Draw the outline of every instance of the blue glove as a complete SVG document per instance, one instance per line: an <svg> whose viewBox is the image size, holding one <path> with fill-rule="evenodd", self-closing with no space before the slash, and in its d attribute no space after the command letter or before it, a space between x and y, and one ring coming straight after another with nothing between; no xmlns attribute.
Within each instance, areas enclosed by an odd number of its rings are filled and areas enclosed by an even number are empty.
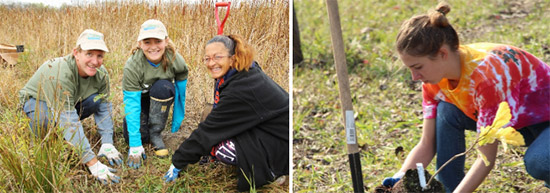
<svg viewBox="0 0 550 193"><path fill-rule="evenodd" d="M182 170L175 168L175 167L172 163L169 169L166 173L164 177L166 183L167 182L171 182L175 180L177 177L178 179L179 172Z"/></svg>
<svg viewBox="0 0 550 193"><path fill-rule="evenodd" d="M142 146L140 128L141 101L141 91L128 91L124 90L123 93L124 94L123 99L125 107L124 106L125 111L127 127L129 140L129 147L135 147Z"/></svg>
<svg viewBox="0 0 550 193"><path fill-rule="evenodd" d="M383 186L389 187L393 187L400 179L401 178L396 178L388 177L384 179L382 183Z"/></svg>
<svg viewBox="0 0 550 193"><path fill-rule="evenodd" d="M186 92L186 88L187 80L182 80L180 81L176 81L175 84L175 89L176 91L174 104L173 111L173 115L171 132L173 133L178 131L184 118L185 114L185 106Z"/></svg>
<svg viewBox="0 0 550 193"><path fill-rule="evenodd" d="M399 172L397 173L392 177L388 177L383 180L382 185L388 187L392 187L403 177L405 173L403 172Z"/></svg>

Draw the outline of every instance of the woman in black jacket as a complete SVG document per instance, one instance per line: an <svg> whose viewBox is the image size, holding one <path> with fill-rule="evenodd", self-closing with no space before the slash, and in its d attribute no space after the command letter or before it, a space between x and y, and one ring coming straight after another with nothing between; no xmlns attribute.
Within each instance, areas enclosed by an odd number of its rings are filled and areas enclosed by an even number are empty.
<svg viewBox="0 0 550 193"><path fill-rule="evenodd" d="M209 154L224 163L238 166L238 191L244 191L249 190L251 185L258 187L273 181L278 177L289 173L289 108L288 93L267 76L253 59L253 49L243 41L241 37L234 35L227 36L216 36L206 44L204 62L210 74L215 81L214 107L204 122L200 123L198 127L180 146L172 158L172 165L164 177L167 183L178 178L178 173L189 164L197 163L202 156ZM252 179L250 184L244 178Z"/></svg>

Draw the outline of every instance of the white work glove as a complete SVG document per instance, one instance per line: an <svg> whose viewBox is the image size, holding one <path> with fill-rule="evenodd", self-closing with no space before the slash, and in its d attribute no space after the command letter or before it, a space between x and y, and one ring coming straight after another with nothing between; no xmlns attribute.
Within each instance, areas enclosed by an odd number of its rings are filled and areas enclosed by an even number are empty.
<svg viewBox="0 0 550 193"><path fill-rule="evenodd" d="M130 147L129 152L127 163L130 167L137 169L140 167L142 160L145 160L146 158L145 150L144 150L143 146L139 146L137 147Z"/></svg>
<svg viewBox="0 0 550 193"><path fill-rule="evenodd" d="M121 178L112 173L117 171L103 164L99 161L98 161L93 165L88 167L92 175L103 184L105 184L118 183L120 179Z"/></svg>
<svg viewBox="0 0 550 193"><path fill-rule="evenodd" d="M113 164L121 165L122 163L122 156L119 152L112 144L108 143L104 144L103 143L98 153L98 157L106 157L108 160L110 165L113 166L115 165Z"/></svg>

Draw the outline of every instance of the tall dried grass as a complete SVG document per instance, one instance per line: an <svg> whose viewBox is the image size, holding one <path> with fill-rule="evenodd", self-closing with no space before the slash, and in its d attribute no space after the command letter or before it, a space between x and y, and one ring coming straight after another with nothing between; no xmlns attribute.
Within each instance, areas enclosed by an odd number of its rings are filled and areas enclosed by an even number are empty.
<svg viewBox="0 0 550 193"><path fill-rule="evenodd" d="M217 31L214 14L214 2L205 0L200 4L189 5L173 4L163 4L155 6L125 2L96 4L83 7L67 7L59 9L38 8L32 9L12 9L5 7L0 7L0 14L3 15L0 25L0 42L25 45L28 59L10 70L14 70L17 77L8 80L19 80L14 84L1 86L4 93L16 93L37 68L46 60L68 54L74 48L78 35L85 29L90 28L103 33L110 52L106 56L105 65L109 72L115 101L121 101L122 95L120 84L122 77L122 69L131 49L136 43L139 27L145 20L153 18L161 20L167 27L170 37L190 67L188 91L187 99L190 110L200 109L197 105L211 100L213 82L207 73L200 59L203 57L205 44ZM289 51L288 16L288 1L267 0L261 3L257 1L239 2L239 7L232 7L229 17L225 25L224 34L240 34L255 48L257 54L255 58L260 64L268 75L288 91L288 55ZM8 105L15 101L16 94L2 100L2 105Z"/></svg>
<svg viewBox="0 0 550 193"><path fill-rule="evenodd" d="M104 65L108 69L111 80L111 97L114 105L113 116L115 123L115 132L121 132L123 113L121 84L123 67L136 41L140 25L148 19L158 19L166 25L169 35L179 52L185 59L190 69L188 83L186 102L186 119L183 126L187 129L195 129L205 102L212 102L213 82L201 61L204 54L205 43L216 34L217 30L214 14L214 1L204 0L197 4L165 3L153 5L144 3L128 2L105 2L76 7L64 7L57 9L34 6L23 8L0 5L0 42L25 45L25 51L20 58L20 63L12 67L1 66L0 72L0 103L0 127L0 140L29 140L29 129L20 106L17 93L42 63L49 59L69 54L74 47L79 34L85 29L90 28L103 33L110 52L105 56ZM229 17L225 25L224 34L240 34L256 49L256 59L267 74L287 91L289 87L289 33L289 1L266 0L264 1L233 1ZM0 182L8 183L8 187L14 188L16 181L8 177L0 177ZM221 9L221 18L225 13L225 9ZM9 173L3 170L0 174ZM99 140L92 138L91 142Z"/></svg>

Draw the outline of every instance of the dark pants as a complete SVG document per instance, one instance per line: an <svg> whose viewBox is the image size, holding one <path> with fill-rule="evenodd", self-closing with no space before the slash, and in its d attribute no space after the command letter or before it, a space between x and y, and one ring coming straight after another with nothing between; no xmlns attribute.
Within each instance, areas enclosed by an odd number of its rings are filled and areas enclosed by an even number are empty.
<svg viewBox="0 0 550 193"><path fill-rule="evenodd" d="M82 120L90 116L98 111L100 106L101 100L98 100L94 101L94 98L98 96L98 94L93 94L90 96L82 101L77 103L75 106L77 113L80 117L80 120Z"/></svg>
<svg viewBox="0 0 550 193"><path fill-rule="evenodd" d="M140 126L140 130L142 141L142 143L149 143L150 140L148 128L148 124L150 104L151 97L159 99L168 99L175 96L175 89L174 85L171 81L167 80L157 80L150 88L147 92L142 93L141 98L141 105ZM128 132L127 129L126 120L124 117L123 122L123 135L127 144L129 144Z"/></svg>

